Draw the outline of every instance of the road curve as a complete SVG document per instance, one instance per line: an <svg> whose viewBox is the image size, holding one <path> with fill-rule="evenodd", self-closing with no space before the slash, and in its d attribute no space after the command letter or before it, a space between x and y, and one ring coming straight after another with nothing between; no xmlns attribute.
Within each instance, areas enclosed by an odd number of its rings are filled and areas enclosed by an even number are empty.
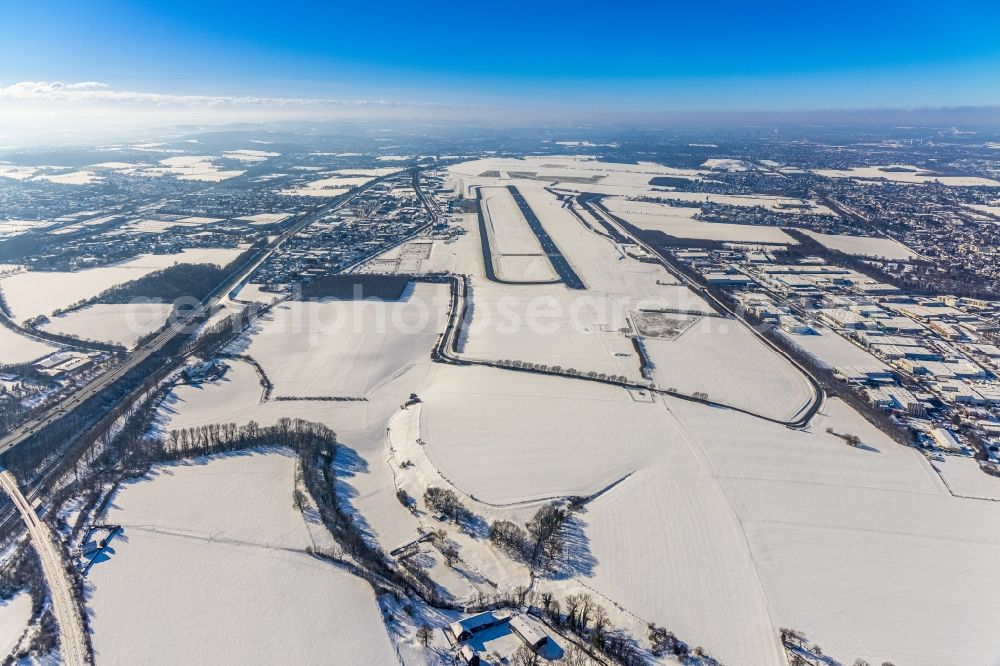
<svg viewBox="0 0 1000 666"><path fill-rule="evenodd" d="M32 544L38 554L46 584L51 595L53 612L58 626L61 662L70 666L85 666L91 663L80 608L75 599L73 584L65 568L61 547L47 524L40 520L28 501L22 494L13 475L4 469L0 474L0 485L13 501L25 524Z"/></svg>

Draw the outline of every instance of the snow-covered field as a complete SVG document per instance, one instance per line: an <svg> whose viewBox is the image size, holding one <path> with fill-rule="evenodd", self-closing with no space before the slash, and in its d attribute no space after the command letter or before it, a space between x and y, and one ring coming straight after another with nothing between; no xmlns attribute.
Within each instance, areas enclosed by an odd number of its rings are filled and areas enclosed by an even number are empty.
<svg viewBox="0 0 1000 666"><path fill-rule="evenodd" d="M85 340L93 340L118 344L132 348L140 338L162 327L172 310L172 304L144 303L133 304L97 304L56 317L52 317L50 322L42 328L47 331L75 336Z"/></svg>
<svg viewBox="0 0 1000 666"><path fill-rule="evenodd" d="M291 215L287 213L260 213L262 214L248 215L234 219L242 221L247 221L256 224L266 225L280 222L288 218Z"/></svg>
<svg viewBox="0 0 1000 666"><path fill-rule="evenodd" d="M888 165L883 167L857 167L850 169L820 169L813 172L819 175L832 178L853 178L870 180L883 179L894 182L922 184L936 181L948 186L991 186L1000 187L1000 182L986 178L965 176L943 176L908 165Z"/></svg>
<svg viewBox="0 0 1000 666"><path fill-rule="evenodd" d="M22 321L43 314L47 315L56 309L63 308L76 302L96 295L107 288L135 279L177 263L212 263L225 266L243 251L238 248L197 248L170 255L142 255L126 262L74 272L24 272L0 280L0 286L16 319Z"/></svg>
<svg viewBox="0 0 1000 666"><path fill-rule="evenodd" d="M396 661L369 585L304 551L312 543L311 528L293 504L295 458L284 452L229 456L155 468L152 478L127 484L117 493L106 521L124 526L124 536L112 542L113 555L90 570L88 603L98 663L147 664L208 663L311 663L388 664Z"/></svg>
<svg viewBox="0 0 1000 666"><path fill-rule="evenodd" d="M257 360L274 383L276 396L314 397L319 396L363 397L396 374L407 369L419 358L427 357L443 326L449 298L447 285L417 283L412 286L400 301L365 301L287 302L276 307L272 316L252 338L246 352Z"/></svg>
<svg viewBox="0 0 1000 666"><path fill-rule="evenodd" d="M0 326L0 365L17 364L29 362L54 352L56 348L42 341L22 335L4 326Z"/></svg>
<svg viewBox="0 0 1000 666"><path fill-rule="evenodd" d="M778 227L706 222L694 219L694 215L699 212L698 208L679 207L639 201L629 201L619 198L605 199L605 205L614 213L625 220L643 229L656 230L680 238L755 243L792 244L796 241Z"/></svg>
<svg viewBox="0 0 1000 666"><path fill-rule="evenodd" d="M848 664L859 656L873 663L995 663L999 649L982 631L1000 617L1000 612L988 602L1000 587L988 561L1000 552L997 504L952 498L917 451L894 444L838 401L831 401L808 433L797 432L735 414L674 401L667 403L681 430L681 437L664 437L667 461L631 478L593 504L584 517L597 563L593 586L646 618L655 618L704 646L726 664L777 663L775 633L781 625L801 629L828 654ZM828 425L838 432L857 433L868 448L855 450L824 430Z"/></svg>
<svg viewBox="0 0 1000 666"><path fill-rule="evenodd" d="M320 197L337 196L352 188L363 186L376 178L398 172L398 168L380 168L367 170L345 169L328 172L328 177L318 179L296 187L280 191L281 194L300 196L315 196Z"/></svg>
<svg viewBox="0 0 1000 666"><path fill-rule="evenodd" d="M32 603L31 596L26 592L19 592L10 599L0 602L0 655L7 656L16 646L19 639L26 629L31 616Z"/></svg>
<svg viewBox="0 0 1000 666"><path fill-rule="evenodd" d="M472 313L467 315L463 338L462 355L470 358L493 361L508 359L615 375L624 375L633 379L639 377L639 361L632 344L619 330L626 325L624 307L609 298L568 289L560 285L529 285L513 287L476 280L472 286Z"/></svg>
<svg viewBox="0 0 1000 666"><path fill-rule="evenodd" d="M671 432L662 406L646 398L637 401L626 391L607 386L559 378L505 372L487 368L458 369L445 367L436 372L433 383L420 394L424 402L421 414L421 430L426 452L444 476L465 492L485 502L503 504L559 496L592 494L643 466L659 447L659 440Z"/></svg>
<svg viewBox="0 0 1000 666"><path fill-rule="evenodd" d="M659 388L672 388L687 394L706 393L709 399L778 419L791 419L810 403L814 392L805 378L791 363L759 341L747 327L733 320L703 317L674 340L646 337L644 343L654 366L653 374Z"/></svg>
<svg viewBox="0 0 1000 666"><path fill-rule="evenodd" d="M19 166L6 163L0 163L0 178L6 178L14 180L26 180L32 177L38 170L33 167Z"/></svg>
<svg viewBox="0 0 1000 666"><path fill-rule="evenodd" d="M67 172L36 175L32 180L45 180L53 183L75 185L86 185L102 181L102 177L91 171L71 171Z"/></svg>
<svg viewBox="0 0 1000 666"><path fill-rule="evenodd" d="M861 256L878 257L890 260L908 260L916 258L918 255L903 244L893 239L858 236L827 234L804 230L803 233L807 234L825 247L852 255Z"/></svg>
<svg viewBox="0 0 1000 666"><path fill-rule="evenodd" d="M280 156L280 153L269 151L243 149L239 150L223 152L223 156L232 159L234 159L248 163L253 164L265 161L270 158Z"/></svg>
<svg viewBox="0 0 1000 666"><path fill-rule="evenodd" d="M728 158L710 158L702 164L702 168L726 171L747 171L752 167L744 160Z"/></svg>
<svg viewBox="0 0 1000 666"><path fill-rule="evenodd" d="M26 231L43 228L53 223L51 221L41 220L27 220L5 219L0 221L0 238L18 235Z"/></svg>
<svg viewBox="0 0 1000 666"><path fill-rule="evenodd" d="M935 460L931 464L941 475L945 483L954 495L964 497L1000 501L1000 478L986 474L979 469L978 461L971 458L955 456L945 456L943 461Z"/></svg>
<svg viewBox="0 0 1000 666"><path fill-rule="evenodd" d="M212 156L172 156L159 161L160 166L146 169L142 172L149 175L172 175L182 180L193 180L211 182L218 182L242 175L246 171L238 170L224 170L216 165Z"/></svg>
<svg viewBox="0 0 1000 666"><path fill-rule="evenodd" d="M693 207L707 202L734 206L749 207L760 207L773 211L793 214L806 212L816 214L832 214L829 208L813 201L766 195L729 195L709 193L678 191L661 191L656 193L658 197L666 199L674 199L691 203ZM645 202L629 202L639 204ZM655 206L658 204L646 204Z"/></svg>

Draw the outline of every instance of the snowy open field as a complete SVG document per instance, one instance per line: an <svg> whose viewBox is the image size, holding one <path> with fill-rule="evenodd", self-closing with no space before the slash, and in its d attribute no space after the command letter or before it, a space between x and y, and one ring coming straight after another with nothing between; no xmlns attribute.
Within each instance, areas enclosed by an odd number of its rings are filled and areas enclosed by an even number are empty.
<svg viewBox="0 0 1000 666"><path fill-rule="evenodd" d="M68 172L36 175L32 180L45 180L53 183L75 185L84 185L96 183L101 181L102 177L91 171L70 171Z"/></svg>
<svg viewBox="0 0 1000 666"><path fill-rule="evenodd" d="M417 359L428 356L443 326L449 298L447 285L419 283L409 287L404 299L397 302L369 301L286 302L276 307L271 317L252 338L245 352L257 360L274 383L276 396L327 396L358 397L365 396L383 382L412 365Z"/></svg>
<svg viewBox="0 0 1000 666"><path fill-rule="evenodd" d="M827 248L858 256L878 257L890 260L908 260L916 258L918 255L903 244L893 239L858 236L827 234L804 230L802 231Z"/></svg>
<svg viewBox="0 0 1000 666"><path fill-rule="evenodd" d="M999 650L983 632L1000 614L988 601L1000 587L989 563L1000 551L996 503L951 498L919 453L893 443L836 400L805 434L737 415L674 401L669 404L683 431L666 464L634 476L593 504L585 517L597 566L593 586L646 618L656 618L706 647L725 663L752 664L777 662L775 631L783 625L802 630L828 654L847 663L860 656L874 663L995 663ZM868 449L853 449L824 431L826 426L860 435ZM992 521L984 533L983 520Z"/></svg>
<svg viewBox="0 0 1000 666"><path fill-rule="evenodd" d="M25 272L0 280L0 286L16 319L22 321L63 308L76 302L96 295L107 288L135 279L177 263L210 263L224 265L235 259L243 250L237 248L197 248L170 255L143 255L122 263L74 272Z"/></svg>
<svg viewBox="0 0 1000 666"><path fill-rule="evenodd" d="M251 215L235 218L234 219L242 221L247 221L256 224L266 225L271 224L275 224L288 218L291 215L287 213L261 213L259 214Z"/></svg>
<svg viewBox="0 0 1000 666"><path fill-rule="evenodd" d="M987 178L964 176L950 176L940 175L908 165L888 165L884 167L858 167L840 170L834 169L821 169L813 171L818 175L833 178L852 178L872 180L877 179L883 179L894 182L919 184L937 181L948 186L989 186L1000 187L1000 182Z"/></svg>
<svg viewBox="0 0 1000 666"><path fill-rule="evenodd" d="M0 238L15 236L30 230L43 228L53 223L51 221L43 220L27 220L5 219L0 221Z"/></svg>
<svg viewBox="0 0 1000 666"><path fill-rule="evenodd" d="M945 483L953 494L963 497L1000 501L1000 478L983 473L979 468L979 462L971 458L956 456L945 456L943 461L935 460L931 464L941 475Z"/></svg>
<svg viewBox="0 0 1000 666"><path fill-rule="evenodd" d="M516 181L518 185L533 181L540 185L554 184L558 187L572 190L620 194L650 191L650 180L656 177L670 177L696 180L711 174L708 170L679 169L646 162L635 164L603 163L585 156L540 156L521 159L507 158L488 158L462 163L449 167L449 173L462 181L463 187L468 188L473 182L488 185L501 185Z"/></svg>
<svg viewBox="0 0 1000 666"><path fill-rule="evenodd" d="M94 340L119 344L131 349L139 339L163 326L173 308L172 304L144 303L134 304L97 304L56 317L52 317L50 322L42 327L46 331L74 336L86 340Z"/></svg>
<svg viewBox="0 0 1000 666"><path fill-rule="evenodd" d="M320 197L337 196L352 188L362 186L379 177L391 174L400 171L395 168L380 168L364 170L345 169L329 172L327 177L311 181L306 184L280 191L281 194L300 196L315 196Z"/></svg>
<svg viewBox="0 0 1000 666"><path fill-rule="evenodd" d="M181 180L191 180L211 182L218 182L242 175L246 171L238 170L225 170L216 165L212 156L172 156L159 161L160 166L144 169L142 173L150 175L172 175Z"/></svg>
<svg viewBox="0 0 1000 666"><path fill-rule="evenodd" d="M737 321L704 316L674 340L646 337L644 342L654 367L653 375L659 388L672 388L687 394L698 392L706 393L711 400L753 411L772 418L791 419L810 403L814 392L805 378L791 363L758 340L748 328Z"/></svg>
<svg viewBox="0 0 1000 666"><path fill-rule="evenodd" d="M32 603L31 596L26 592L19 592L10 599L0 602L0 655L7 656L15 648L20 637L27 627L31 616Z"/></svg>
<svg viewBox="0 0 1000 666"><path fill-rule="evenodd" d="M709 193L678 191L662 191L655 193L658 197L666 199L674 199L690 203L696 207L704 202L746 207L761 207L772 211L793 214L797 213L832 214L831 210L825 206L811 201L767 195L729 195Z"/></svg>
<svg viewBox="0 0 1000 666"><path fill-rule="evenodd" d="M223 152L223 156L232 159L234 159L248 163L253 164L265 161L270 158L280 156L280 153L269 151L245 149Z"/></svg>
<svg viewBox="0 0 1000 666"><path fill-rule="evenodd" d="M458 369L446 368L436 373L434 382L422 392L421 437L426 443L425 450L440 471L460 489L486 502L501 504L557 496L593 494L642 466L659 448L658 441L671 431L664 411L659 404L634 400L626 391L598 384L482 368Z"/></svg>
<svg viewBox="0 0 1000 666"><path fill-rule="evenodd" d="M704 222L693 218L699 212L697 208L678 207L639 201L629 201L619 198L611 198L604 202L610 211L632 224L643 229L661 231L674 237L704 240L781 244L794 244L794 240L778 227Z"/></svg>
<svg viewBox="0 0 1000 666"><path fill-rule="evenodd" d="M514 288L478 280L472 283L472 304L471 315L467 313L463 338L462 355L470 358L493 361L509 359L615 375L623 375L635 379L639 377L639 361L632 344L619 330L625 326L624 313L611 299L565 288L561 285L527 285Z"/></svg>
<svg viewBox="0 0 1000 666"><path fill-rule="evenodd" d="M295 459L287 452L237 455L157 468L151 479L126 484L117 494L106 520L124 527L124 537L114 541L112 558L93 567L88 577L93 641L98 663L147 664L208 663L324 663L334 655L345 664L386 664L396 662L369 585L304 552L311 543L310 531L301 513L292 504Z"/></svg>
<svg viewBox="0 0 1000 666"><path fill-rule="evenodd" d="M50 345L40 340L22 335L4 326L0 326L0 365L17 364L29 362L56 351L56 347Z"/></svg>

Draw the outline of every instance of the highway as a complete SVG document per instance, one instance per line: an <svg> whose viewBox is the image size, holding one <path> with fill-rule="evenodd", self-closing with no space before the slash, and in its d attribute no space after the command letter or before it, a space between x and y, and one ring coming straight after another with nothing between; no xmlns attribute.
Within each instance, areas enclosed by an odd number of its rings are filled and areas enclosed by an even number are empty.
<svg viewBox="0 0 1000 666"><path fill-rule="evenodd" d="M51 596L53 612L59 629L59 642L61 662L72 666L84 666L91 663L80 608L75 599L73 584L68 574L60 545L46 523L39 519L35 511L19 490L15 479L10 472L3 470L0 474L0 486L11 497L27 528L30 539L39 557L44 577Z"/></svg>

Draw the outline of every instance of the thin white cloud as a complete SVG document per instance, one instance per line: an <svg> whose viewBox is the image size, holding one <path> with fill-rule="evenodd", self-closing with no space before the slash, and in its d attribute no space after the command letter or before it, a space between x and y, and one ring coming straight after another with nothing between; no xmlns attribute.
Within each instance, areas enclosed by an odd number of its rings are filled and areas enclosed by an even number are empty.
<svg viewBox="0 0 1000 666"><path fill-rule="evenodd" d="M311 106L362 107L369 106L385 108L452 106L445 105L389 100L377 100L246 96L215 96L174 94L113 89L109 84L92 81L71 83L38 81L22 81L0 88L0 99L15 100L26 102L73 103L124 103L162 106L175 105L201 107L300 107Z"/></svg>
<svg viewBox="0 0 1000 666"><path fill-rule="evenodd" d="M480 116L483 107L378 99L341 99L261 96L191 95L117 89L107 83L96 81L61 82L57 81L22 81L0 87L0 129L11 136L16 144L67 142L85 142L133 137L149 129L185 125L219 125L238 122L251 123L294 121L318 122L341 120L456 120Z"/></svg>

